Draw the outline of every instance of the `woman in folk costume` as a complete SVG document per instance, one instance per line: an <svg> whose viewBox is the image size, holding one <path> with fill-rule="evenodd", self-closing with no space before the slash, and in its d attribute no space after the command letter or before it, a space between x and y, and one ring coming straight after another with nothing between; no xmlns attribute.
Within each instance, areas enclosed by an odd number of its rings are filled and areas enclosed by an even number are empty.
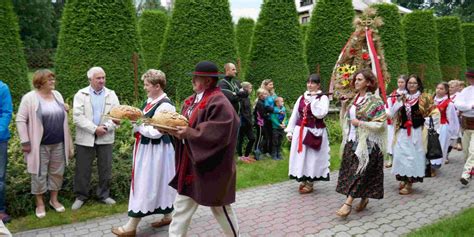
<svg viewBox="0 0 474 237"><path fill-rule="evenodd" d="M459 122L456 110L454 105L450 98L449 90L449 86L447 82L442 82L437 85L436 90L436 94L434 98L434 103L437 109L436 111L437 113L433 117L435 128L438 134L443 156L438 159L430 160L431 164L431 175L432 177L436 176L436 170L440 168L444 161L446 161L448 157L448 151L450 144L450 138L458 134L459 134Z"/></svg>
<svg viewBox="0 0 474 237"><path fill-rule="evenodd" d="M387 97L386 111L387 115L388 115L391 108L396 101L399 96L406 94L406 82L408 78L404 75L400 75L397 81L397 84L398 88L392 92L388 98ZM395 134L395 122L393 118L387 117L387 153L389 156L389 160L385 166L386 168L390 168L392 165L392 161L393 151L392 153L393 142Z"/></svg>
<svg viewBox="0 0 474 237"><path fill-rule="evenodd" d="M426 151L424 147L422 131L425 119L431 112L433 108L432 97L427 94L423 93L423 87L421 79L415 75L410 75L406 87L408 93L404 96L398 98L397 102L393 106L390 111L390 117L397 117L397 128L395 134L395 144L393 148L393 161L392 174L396 175L396 179L400 181L399 192L402 196L412 193L412 184L418 182L422 182L425 175L426 161Z"/></svg>
<svg viewBox="0 0 474 237"><path fill-rule="evenodd" d="M307 90L303 95L299 97L294 106L293 111L286 129L288 139L291 143L289 170L289 175L290 179L295 179L300 182L299 191L302 195L313 191L313 181L329 181L330 150L327 130L324 121L329 109L329 100L327 96L322 94L320 77L316 74L311 74L307 81Z"/></svg>
<svg viewBox="0 0 474 237"><path fill-rule="evenodd" d="M343 127L343 153L336 191L347 196L347 198L343 205L336 213L339 217L346 217L351 213L353 200L356 198L362 198L355 210L359 212L365 209L369 201L369 198L378 199L382 199L384 194L383 183L383 176L384 150L386 142L385 123L386 118L385 105L381 98L373 94L377 88L377 79L370 69L362 69L354 74L354 78L351 82L351 86L356 89L357 95L349 104L347 99L341 99L342 107L340 113L341 126Z"/></svg>
<svg viewBox="0 0 474 237"><path fill-rule="evenodd" d="M134 146L133 155L132 176L128 210L129 220L127 224L121 227L113 228L112 232L119 236L134 236L139 222L142 217L154 214L164 214L164 218L151 224L156 228L164 225L168 225L171 221L171 213L173 210L173 205L176 195L176 191L168 185L175 174L175 161L174 157L175 153L170 136L161 133L153 127L142 124L134 126L134 130L136 139ZM175 112L175 107L167 96L163 91L166 85L166 78L164 73L158 70L150 69L141 77L144 82L144 88L147 93L148 98L143 109L144 117L150 118L160 111L170 111Z"/></svg>

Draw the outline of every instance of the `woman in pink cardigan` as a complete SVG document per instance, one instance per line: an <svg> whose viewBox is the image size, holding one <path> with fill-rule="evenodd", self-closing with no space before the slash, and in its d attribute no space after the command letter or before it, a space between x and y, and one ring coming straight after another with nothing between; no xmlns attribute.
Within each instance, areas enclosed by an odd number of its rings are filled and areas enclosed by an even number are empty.
<svg viewBox="0 0 474 237"><path fill-rule="evenodd" d="M61 188L63 180L63 175L68 158L72 156L73 152L72 140L69 131L67 115L68 106L64 102L63 98L59 92L54 90L55 86L55 76L51 71L44 69L35 72L33 78L33 85L35 89L23 96L16 119L17 127L26 161L28 173L31 173L31 192L36 196L36 208L35 213L38 218L42 218L46 216L45 205L43 199L43 195L48 189L50 192L50 206L58 212L64 212L65 208L58 200L58 192Z"/></svg>

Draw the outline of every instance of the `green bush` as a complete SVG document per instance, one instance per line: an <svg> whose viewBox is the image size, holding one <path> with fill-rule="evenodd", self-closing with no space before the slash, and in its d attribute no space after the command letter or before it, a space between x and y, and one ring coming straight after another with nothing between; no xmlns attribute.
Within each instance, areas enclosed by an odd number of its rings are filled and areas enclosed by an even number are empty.
<svg viewBox="0 0 474 237"><path fill-rule="evenodd" d="M462 25L462 29L465 46L466 56L466 64L468 68L474 68L474 23L463 23Z"/></svg>
<svg viewBox="0 0 474 237"><path fill-rule="evenodd" d="M141 96L142 87L140 78L143 68L142 61L138 55L140 49L135 10L132 0L115 1L111 0L69 0L66 4L63 12L55 66L58 83L58 89L67 98L72 98L77 90L88 85L86 73L89 68L95 66L101 66L107 74L107 87L114 89L122 102L129 102L137 100L137 96Z"/></svg>
<svg viewBox="0 0 474 237"><path fill-rule="evenodd" d="M404 16L402 20L402 23L406 38L407 52L408 70L410 74L418 74L424 82L424 88L434 88L441 79L442 77L439 63L438 42L437 31L433 11L415 11Z"/></svg>
<svg viewBox="0 0 474 237"><path fill-rule="evenodd" d="M406 43L404 34L401 23L401 17L398 11L398 7L393 4L376 4L372 6L377 10L377 16L382 17L384 23L379 29L379 34L383 45L385 61L387 64L387 68L391 79L388 85L388 92L397 88L397 77L407 73L407 66Z"/></svg>
<svg viewBox="0 0 474 237"><path fill-rule="evenodd" d="M311 74L316 72L319 65L323 89L326 90L329 88L330 78L339 55L341 51L351 35L354 29L352 23L355 14L351 0L319 0L312 14L307 32L306 50L307 63Z"/></svg>
<svg viewBox="0 0 474 237"><path fill-rule="evenodd" d="M168 16L165 12L158 10L145 10L140 17L138 22L139 30L141 38L141 43L143 50L143 57L145 61L147 68L151 68L158 69L159 63L159 57L161 52L162 44L168 21Z"/></svg>
<svg viewBox="0 0 474 237"><path fill-rule="evenodd" d="M464 41L461 28L461 22L459 18L454 16L452 17L441 17L436 19L436 23L437 27L439 44L439 56L440 64L443 80L448 81L450 80L464 78L464 74L466 65L466 55Z"/></svg>
<svg viewBox="0 0 474 237"><path fill-rule="evenodd" d="M245 73L247 68L249 55L250 53L250 48L253 34L255 25L255 21L251 18L240 18L236 26L236 43L237 47L238 57L240 61L240 67L239 74L241 81L245 80Z"/></svg>
<svg viewBox="0 0 474 237"><path fill-rule="evenodd" d="M166 91L171 98L176 101L181 101L192 93L191 78L187 73L193 71L196 64L200 61L207 60L212 61L218 65L222 70L225 63L232 62L236 63L236 52L234 31L228 0L204 0L200 1L190 0L176 0L174 6L171 19L165 37L162 54L160 58L160 69L166 73L169 82Z"/></svg>
<svg viewBox="0 0 474 237"><path fill-rule="evenodd" d="M255 85L260 85L261 81L265 79L273 79L277 93L283 97L292 104L305 89L305 80L308 75L308 70L303 58L303 46L302 37L295 5L293 0L269 0L264 2L256 25L251 49L250 60L246 77L250 81Z"/></svg>
<svg viewBox="0 0 474 237"><path fill-rule="evenodd" d="M23 95L30 90L30 84L27 75L27 68L22 43L19 34L19 28L16 16L13 9L12 2L9 0L0 1L0 75L0 79L8 85L11 91L13 104L18 105Z"/></svg>
<svg viewBox="0 0 474 237"><path fill-rule="evenodd" d="M9 162L7 167L6 192L6 198L7 212L14 217L23 216L30 214L35 210L35 204L34 197L31 193L31 175L27 172L26 163L24 160L19 138L14 121L9 125L12 136L9 142L8 150ZM116 132L113 155L111 191L111 196L118 201L123 201L128 200L129 195L132 158L133 137L131 124L125 121ZM73 188L73 183L75 162L75 158L69 159L69 164L66 168L64 175L64 181L62 189L59 193L59 200L68 208L75 199ZM91 197L95 198L95 187L98 182L96 161L94 161L92 172L91 191ZM75 130L72 120L72 111L68 115L70 130L74 135ZM12 121L16 120L14 115Z"/></svg>

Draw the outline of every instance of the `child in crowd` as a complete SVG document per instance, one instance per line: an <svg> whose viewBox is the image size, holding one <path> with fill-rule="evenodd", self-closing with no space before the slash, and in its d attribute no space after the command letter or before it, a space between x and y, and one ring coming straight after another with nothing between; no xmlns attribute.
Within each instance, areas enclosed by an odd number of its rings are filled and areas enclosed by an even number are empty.
<svg viewBox="0 0 474 237"><path fill-rule="evenodd" d="M281 154L281 146L282 140L284 136L284 130L286 127L286 110L284 106L284 101L282 97L277 97L275 100L275 106L271 115L272 129L272 159L277 160L282 160L283 158Z"/></svg>
<svg viewBox="0 0 474 237"><path fill-rule="evenodd" d="M239 131L237 147L237 151L239 156L239 160L243 161L245 163L249 163L257 161L249 156L255 141L255 137L253 131L252 124L252 114L250 101L249 97L241 98L240 115L241 121L241 125ZM241 84L243 90L250 94L251 94L252 90L252 84L248 82L244 82ZM245 149L245 153L242 152L243 141L246 136L248 142Z"/></svg>
<svg viewBox="0 0 474 237"><path fill-rule="evenodd" d="M264 122L266 117L269 109L266 109L269 107L265 107L265 100L268 95L268 91L260 87L257 91L257 101L253 112L254 118L255 123L256 133L255 152L254 150L255 158L256 160L260 160L262 154L263 142Z"/></svg>

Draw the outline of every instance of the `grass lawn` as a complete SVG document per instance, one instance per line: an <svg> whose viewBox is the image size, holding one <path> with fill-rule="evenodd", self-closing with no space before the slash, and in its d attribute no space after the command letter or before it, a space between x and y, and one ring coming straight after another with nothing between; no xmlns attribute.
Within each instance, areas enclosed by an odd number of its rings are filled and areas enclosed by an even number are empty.
<svg viewBox="0 0 474 237"><path fill-rule="evenodd" d="M48 209L46 218L38 219L34 214L34 210L31 210L31 215L13 219L11 223L6 224L10 231L14 233L28 230L69 224L120 213L126 213L127 209L128 203L118 203L113 206L109 206L96 202L89 202L77 211L72 212L69 206L66 207L66 212L62 213L55 213L52 209ZM237 162L237 188L238 190L262 185L286 181L288 180L288 149L282 149L285 159L280 161L276 161L266 158L252 164L245 164L240 161ZM339 144L333 144L331 147L331 170L335 170L339 168L340 159L339 158Z"/></svg>
<svg viewBox="0 0 474 237"><path fill-rule="evenodd" d="M474 236L474 206L472 208L465 210L459 214L451 217L445 218L433 224L420 228L420 229L409 234L408 237L451 237Z"/></svg>

